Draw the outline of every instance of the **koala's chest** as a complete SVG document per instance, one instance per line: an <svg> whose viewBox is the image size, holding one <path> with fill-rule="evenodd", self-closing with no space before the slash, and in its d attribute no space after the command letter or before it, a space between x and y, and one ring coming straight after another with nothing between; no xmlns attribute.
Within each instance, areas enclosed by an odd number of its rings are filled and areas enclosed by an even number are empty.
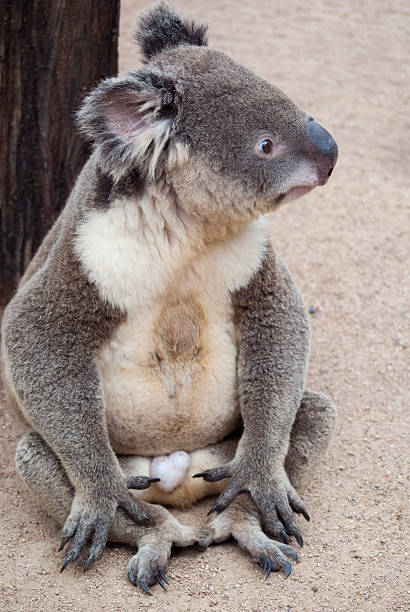
<svg viewBox="0 0 410 612"><path fill-rule="evenodd" d="M180 449L189 451L217 441L232 431L239 423L236 365L237 348L231 306L226 296L216 295L211 302L207 296L192 293L178 296L167 295L154 304L129 317L118 329L104 348L99 358L99 369L103 384L110 439L115 452L125 454L157 455Z"/></svg>
<svg viewBox="0 0 410 612"><path fill-rule="evenodd" d="M197 247L198 228L194 227L169 204L156 202L147 196L138 203L131 200L118 200L106 211L92 211L78 229L75 249L85 271L100 293L101 298L127 313L127 318L115 331L98 356L98 367L104 391L108 426L112 446L117 453L155 455L180 450L192 450L220 440L239 424L236 371L237 346L234 331L231 295L234 290L247 284L260 266L268 240L265 222L261 219L255 220L208 247Z"/></svg>

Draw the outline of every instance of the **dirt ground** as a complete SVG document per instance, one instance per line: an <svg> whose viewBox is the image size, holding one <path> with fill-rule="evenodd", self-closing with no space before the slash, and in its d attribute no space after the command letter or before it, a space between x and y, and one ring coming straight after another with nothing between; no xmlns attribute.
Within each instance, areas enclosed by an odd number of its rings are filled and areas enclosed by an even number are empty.
<svg viewBox="0 0 410 612"><path fill-rule="evenodd" d="M408 412L410 323L408 271L409 229L409 106L408 102L409 10L406 0L363 0L359 2L334 0L267 0L174 1L174 6L210 23L210 42L279 86L333 133L340 147L339 163L328 185L272 215L270 220L274 243L295 274L308 306L314 309L311 319L313 338L309 385L332 396L340 411L335 439L304 499L313 520L301 525L306 543L288 581L275 574L266 582L261 572L233 542L207 549L179 551L169 563L170 588L166 594L156 587L151 599L128 584L124 569L133 551L122 546L109 546L102 560L86 574L74 566L60 576L59 529L44 513L14 472L13 449L25 426L1 403L0 600L0 610L173 610L178 611L237 610L375 611L410 610L407 519L409 439ZM127 0L122 3L120 62L122 71L137 64L136 53L129 36L135 14L149 3ZM200 520L209 506L209 500L193 510L176 513L188 523Z"/></svg>

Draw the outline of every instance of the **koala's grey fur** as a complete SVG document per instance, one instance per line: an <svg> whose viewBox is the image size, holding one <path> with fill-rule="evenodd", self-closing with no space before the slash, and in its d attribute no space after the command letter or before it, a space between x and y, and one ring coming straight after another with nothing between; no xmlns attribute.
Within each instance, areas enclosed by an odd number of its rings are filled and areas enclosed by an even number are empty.
<svg viewBox="0 0 410 612"><path fill-rule="evenodd" d="M2 327L4 381L8 392L34 430L19 443L16 462L20 473L48 510L63 526L63 548L70 540L63 568L79 556L89 537L93 536L86 566L101 556L108 537L140 547L129 567L129 579L146 589L156 580L163 581L171 546L223 540L231 535L266 568L291 570L285 555L296 558L288 542L288 534L303 542L293 512L309 517L296 490L308 477L328 442L336 414L332 403L326 397L305 390L309 345L309 328L305 308L289 271L266 241L259 238L255 217L275 209L294 189L309 189L325 181L317 178L323 156L307 136L309 117L277 89L220 52L206 48L206 27L182 20L163 4L143 16L138 36L147 64L126 76L105 80L88 96L78 115L81 128L95 149L84 168L62 214L42 244L4 315ZM186 296L179 287L181 273L200 260L207 280L227 276L228 298L218 306L230 312L237 362L238 419L222 434L222 412L206 449L194 447L196 434L186 438L193 459L198 456L199 474L163 498L148 475L137 478L143 456L155 454L145 447L125 452L132 457L119 459L112 447L116 435L107 427L107 402L103 388L101 356L126 325L163 302L163 313L174 307L184 316L164 330L164 316L154 324L150 374L164 380L171 371L184 371L192 383L207 355L202 343L212 314L195 279ZM156 275L132 292L133 277L147 273L127 263L127 254L118 254L135 214L143 228L141 236L152 249L153 266L163 258L170 271L161 294L151 297ZM187 502L220 492L208 530L196 531L179 524L166 510L143 501ZM93 223L119 237L121 244L109 245L122 263L118 270L108 257L106 274L86 237L99 238ZM247 254L230 247L252 235L261 244ZM260 153L260 141L268 137L276 147L271 156ZM155 439L155 429L150 431L149 415L144 414L147 439ZM178 265L172 255L185 249L188 254ZM222 439L240 424L241 436ZM282 538L284 543L271 541L262 531L261 526L269 535ZM168 414L161 414L166 434ZM128 488L141 489L135 496ZM231 478L226 488L221 480ZM142 339L146 325L140 325Z"/></svg>
<svg viewBox="0 0 410 612"><path fill-rule="evenodd" d="M136 33L136 38L141 48L145 61L149 61L155 55L165 50L177 47L181 45L207 46L207 26L194 21L182 20L177 14L170 11L166 5L163 4L158 6L155 12L148 12L141 19L140 28Z"/></svg>

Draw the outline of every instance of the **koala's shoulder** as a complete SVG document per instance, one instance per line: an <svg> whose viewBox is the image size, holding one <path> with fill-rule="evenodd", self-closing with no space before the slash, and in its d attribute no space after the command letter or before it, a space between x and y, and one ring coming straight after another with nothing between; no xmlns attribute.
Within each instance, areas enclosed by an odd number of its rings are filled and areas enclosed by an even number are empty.
<svg viewBox="0 0 410 612"><path fill-rule="evenodd" d="M279 255L275 250L271 242L269 242L265 253L256 272L252 277L247 285L240 288L232 294L232 301L235 307L250 309L256 311L261 308L263 304L268 304L280 300L281 296L288 295L290 300L293 295L297 300L301 299L300 295L290 271L287 266Z"/></svg>

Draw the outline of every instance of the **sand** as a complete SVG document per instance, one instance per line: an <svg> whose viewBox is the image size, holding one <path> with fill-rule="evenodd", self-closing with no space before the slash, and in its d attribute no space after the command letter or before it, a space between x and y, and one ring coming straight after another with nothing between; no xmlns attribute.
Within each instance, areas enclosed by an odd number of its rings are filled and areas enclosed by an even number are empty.
<svg viewBox="0 0 410 612"><path fill-rule="evenodd" d="M408 101L409 11L407 2L380 0L355 2L278 0L252 1L209 0L205 2L174 1L174 6L210 23L210 43L278 85L331 132L339 144L340 160L328 185L279 210L269 219L274 243L291 268L308 305L314 309L311 319L313 337L309 385L332 396L340 412L334 440L304 498L312 518L311 523L300 522L306 543L288 581L276 573L265 582L259 568L232 542L206 549L176 552L169 564L170 589L165 593L157 586L151 598L128 584L124 569L133 551L125 546L108 546L102 560L86 574L74 566L60 576L59 530L24 487L15 472L13 458L16 443L26 426L1 403L0 610L157 610L188 611L332 610L388 611L410 609L407 523L409 438L408 416L410 291L408 282L409 220L409 106ZM134 16L147 2L125 0L122 7L120 63L123 70L136 65L135 49L129 38ZM210 500L192 510L176 513L187 522L201 521Z"/></svg>

